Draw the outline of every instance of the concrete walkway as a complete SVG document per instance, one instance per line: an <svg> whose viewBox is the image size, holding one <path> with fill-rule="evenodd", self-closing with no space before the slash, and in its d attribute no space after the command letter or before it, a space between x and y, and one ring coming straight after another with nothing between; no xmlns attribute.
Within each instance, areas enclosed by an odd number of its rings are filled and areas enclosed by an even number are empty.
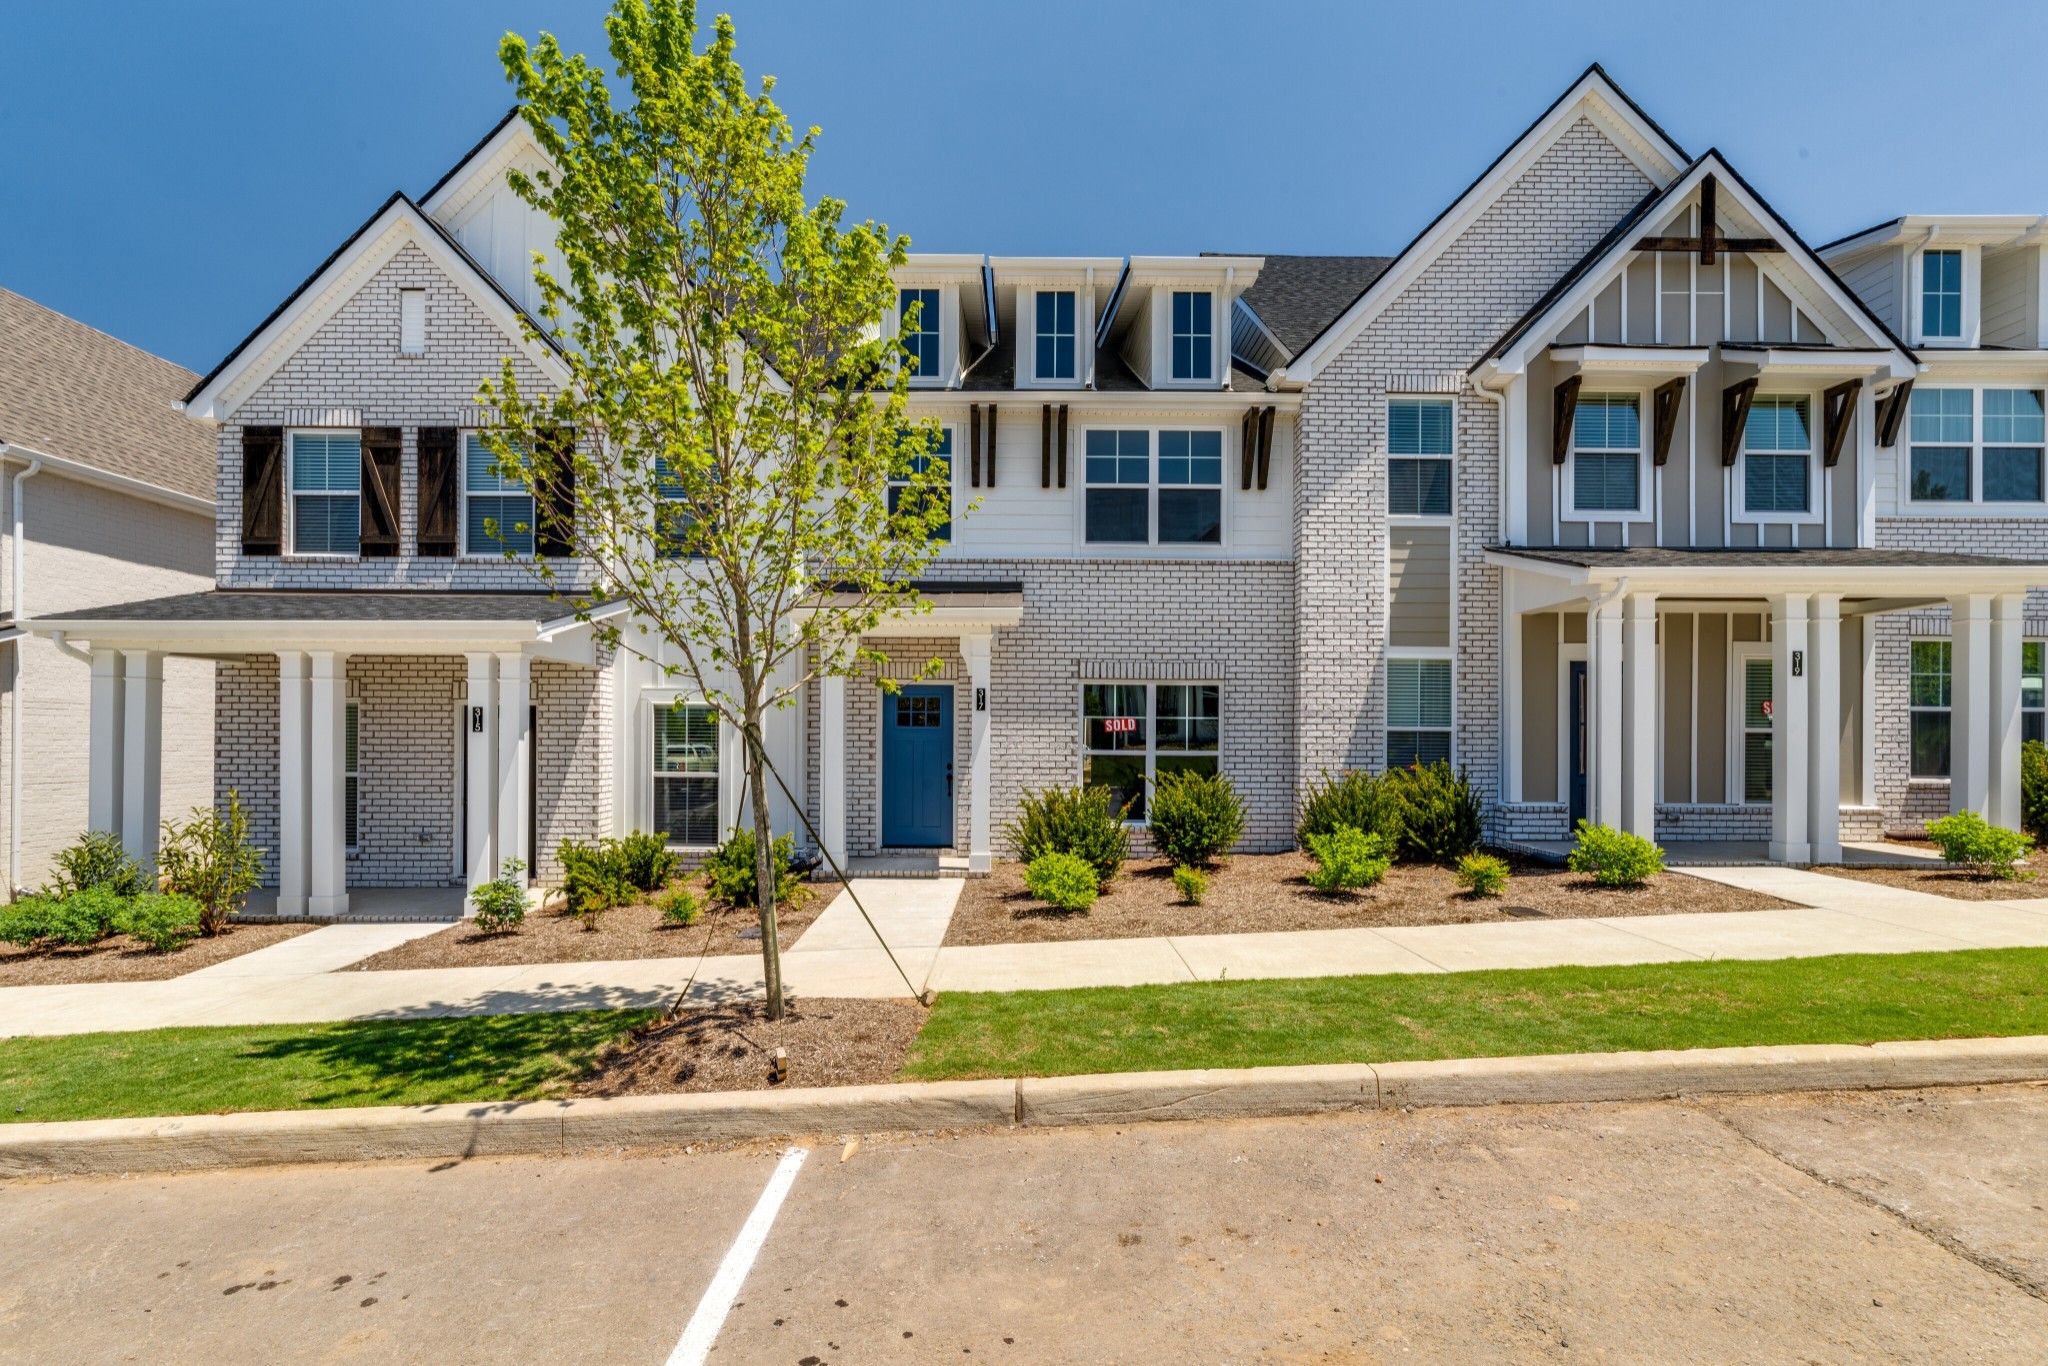
<svg viewBox="0 0 2048 1366"><path fill-rule="evenodd" d="M978 946L940 947L964 884L956 879L855 879L850 887L868 911L866 920L843 891L783 956L786 986L801 996L902 997L917 991L995 991L1368 974L2048 946L2048 899L1970 902L1786 867L1694 868L1692 875L1799 903L1786 910ZM167 1026L282 1023L664 1006L686 991L694 1002L757 996L763 990L759 957L751 954L538 965L358 972L337 969L442 926L432 924L333 925L169 981L0 988L0 1036L150 1029Z"/></svg>

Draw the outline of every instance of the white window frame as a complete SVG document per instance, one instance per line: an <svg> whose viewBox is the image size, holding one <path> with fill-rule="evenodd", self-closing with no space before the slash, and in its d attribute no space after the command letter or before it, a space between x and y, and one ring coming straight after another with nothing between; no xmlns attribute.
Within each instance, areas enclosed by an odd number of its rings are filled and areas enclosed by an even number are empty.
<svg viewBox="0 0 2048 1366"><path fill-rule="evenodd" d="M936 328L937 346L937 369L929 374L920 370L909 377L910 386L921 388L945 388L950 386L957 363L957 348L954 342L954 316L957 312L957 288L941 283L909 282L897 284L895 301L890 312L891 334L900 344L903 334L903 294L907 292L929 292L937 296ZM927 320L920 314L920 336L924 331Z"/></svg>
<svg viewBox="0 0 2048 1366"><path fill-rule="evenodd" d="M1453 649L1449 647L1387 646L1386 657L1389 664L1396 660L1439 661L1449 665L1450 717L1446 726L1394 725L1391 714L1391 685L1382 686L1387 704L1384 710L1379 755L1384 764L1387 760L1387 746L1393 732L1442 732L1446 735L1448 761L1455 767L1458 762L1458 667ZM1563 782L1569 782L1567 772Z"/></svg>
<svg viewBox="0 0 2048 1366"><path fill-rule="evenodd" d="M1384 414L1388 489L1387 519L1407 524L1448 526L1454 523L1458 506L1457 486L1458 410L1455 397L1439 394L1388 393L1385 397ZM1394 512L1392 508L1391 481L1392 463L1396 460L1424 461L1431 460L1442 462L1449 471L1451 510L1446 514ZM1446 405L1451 415L1451 452L1444 455L1426 455L1395 453L1392 449L1392 416L1395 404L1408 402Z"/></svg>
<svg viewBox="0 0 2048 1366"><path fill-rule="evenodd" d="M1137 828L1149 826L1150 798L1157 781L1157 761L1160 755L1158 729L1158 689L1162 687L1213 688L1217 690L1217 741L1215 750L1164 750L1168 757L1191 755L1214 757L1216 774L1224 774L1224 710L1222 702L1225 684L1217 679L1175 680L1126 679L1091 679L1080 684L1074 696L1076 708L1074 719L1079 728L1077 755L1077 786L1086 786L1087 762L1091 756L1129 758L1141 753L1144 761L1143 778L1147 817L1125 821L1126 826ZM1145 692L1145 746L1144 750L1091 750L1086 743L1085 693L1089 687L1142 687Z"/></svg>
<svg viewBox="0 0 2048 1366"><path fill-rule="evenodd" d="M1020 341L1029 347L1029 365L1019 367L1020 374L1028 368L1030 384L1040 387L1059 388L1079 388L1085 368L1084 343L1084 312L1081 290L1071 285L1028 286L1022 291L1029 302L1029 318L1019 318ZM1040 296L1049 294L1067 294L1073 298L1073 374L1058 376L1040 373L1037 364L1040 334L1037 324L1037 306Z"/></svg>
<svg viewBox="0 0 2048 1366"><path fill-rule="evenodd" d="M646 778L645 793L646 829L654 830L656 824L657 794L662 778L680 778L703 782L703 775L664 773L659 769L654 752L660 736L658 713L679 706L712 710L717 739L715 745L718 767L711 779L716 795L717 820L711 843L698 845L674 843L664 834L665 847L674 851L699 852L716 848L724 831L731 826L734 814L728 811L728 774L731 770L734 754L728 752L731 728L706 701L697 697L667 693L650 693L645 696L645 747L639 752L649 766L642 771Z"/></svg>
<svg viewBox="0 0 2048 1366"><path fill-rule="evenodd" d="M352 433L361 441L361 428L306 428L287 428L285 435L282 476L285 493L283 558L290 560L352 562L361 559L362 499L360 460L357 471L358 531L355 553L303 551L295 549L298 500L302 495L293 489L293 445L300 435L324 437ZM343 494L310 491L303 496L339 499Z"/></svg>
<svg viewBox="0 0 2048 1366"><path fill-rule="evenodd" d="M1726 788L1729 804L1762 808L1768 808L1775 799L1775 771L1773 775L1773 801L1754 802L1747 797L1747 768L1746 737L1753 733L1772 733L1774 752L1777 742L1774 729L1766 728L1762 731L1749 726L1747 716L1747 669L1750 661L1761 660L1772 668L1772 700L1774 709L1778 691L1773 649L1770 642L1741 641L1732 643L1729 657L1730 677L1728 687L1728 776Z"/></svg>
<svg viewBox="0 0 2048 1366"><path fill-rule="evenodd" d="M945 436L947 444L946 460L948 471L947 535L940 541L944 545L951 545L957 537L959 522L958 454L960 449L960 432L955 423L942 421L934 424ZM888 490L910 487L908 481L891 478L885 482L885 509L887 505Z"/></svg>
<svg viewBox="0 0 2048 1366"><path fill-rule="evenodd" d="M1981 260L1978 250L1969 246L1936 242L1913 253L1909 270L1909 293L1915 345L1966 347L1974 344L1973 337L1977 329L1977 297ZM1930 335L1927 330L1925 277L1926 257L1936 253L1957 255L1958 259L1959 288L1958 329L1956 334Z"/></svg>
<svg viewBox="0 0 2048 1366"><path fill-rule="evenodd" d="M1826 480L1818 458L1821 442L1816 424L1821 420L1822 405L1818 395L1806 390L1783 389L1765 393L1758 390L1754 399L1797 399L1806 402L1808 447L1806 453L1808 509L1801 512L1784 512L1751 508L1747 502L1749 453L1746 428L1741 437L1736 476L1742 512L1737 520L1753 524L1819 524L1825 520ZM1792 455L1796 452L1771 451L1757 453L1774 457Z"/></svg>
<svg viewBox="0 0 2048 1366"><path fill-rule="evenodd" d="M345 850L353 854L360 850L362 829L361 740L361 709L359 699L349 699L345 702L344 735L344 825L349 810L353 809L355 816L354 838L349 838L345 829ZM354 762L350 763L346 741L347 733L352 730L356 737Z"/></svg>
<svg viewBox="0 0 2048 1366"><path fill-rule="evenodd" d="M2027 737L2027 718L2032 717L2039 718L2037 725L2038 734L2034 737L2048 743L2048 677L2044 677L2042 705L2028 705L2024 683L2027 673L2024 662L2026 648L2032 647L2043 656L2044 674L2048 674L2048 640L2036 637L2028 637L2023 640L2021 701L2022 733L2023 742Z"/></svg>
<svg viewBox="0 0 2048 1366"><path fill-rule="evenodd" d="M531 562L537 558L540 539L538 499L530 493L523 495L494 491L484 491L473 495L469 487L469 442L482 434L480 429L463 428L458 431L458 509L457 547L459 559L475 562L502 561L507 558L503 546L475 553L469 548L469 504L471 497L510 497L525 496L533 506L531 519L534 550L524 555L511 556L513 562Z"/></svg>
<svg viewBox="0 0 2048 1366"><path fill-rule="evenodd" d="M1908 687L1907 706L1908 723L1907 742L1907 772L1909 784L1950 784L1954 772L1954 752L1956 740L1954 732L1954 694L1955 672L1953 637L1947 636L1913 636L1909 642L1906 677ZM1912 697L1912 647L1921 643L1932 643L1949 646L1949 674L1950 703L1946 706L1917 705ZM1950 719L1950 774L1917 774L1912 771L1913 757L1913 716L1922 712L1943 714Z"/></svg>
<svg viewBox="0 0 2048 1366"><path fill-rule="evenodd" d="M1579 402L1591 397L1634 397L1637 402L1638 447L1635 452L1638 472L1636 505L1630 509L1582 509L1578 507L1576 471L1579 453L1576 437L1576 411L1574 417L1564 475L1564 503L1569 505L1561 520L1580 522L1640 522L1652 519L1649 507L1654 476L1649 464L1649 392L1645 389L1617 385L1580 393ZM1600 448L1587 454L1611 455L1625 453L1618 449Z"/></svg>
<svg viewBox="0 0 2048 1366"><path fill-rule="evenodd" d="M1971 394L1971 436L1969 442L1917 442L1913 439L1911 395L1899 444L1899 508L1910 515L1925 516L1981 515L1988 510L2003 516L2048 517L2048 431L2041 446L2041 500L1999 501L1985 499L1984 460L1986 448L2019 449L2011 443L1989 443L1985 438L1985 399L1993 391L2028 391L2040 395L2048 414L2048 385L1992 382L1934 383L1916 388L1914 393L1965 392ZM1913 452L1918 445L1934 447L1968 447L1970 498L1962 500L1920 500L1913 495Z"/></svg>
<svg viewBox="0 0 2048 1366"><path fill-rule="evenodd" d="M1106 421L1082 425L1072 457L1079 462L1075 516L1075 549L1094 555L1162 551L1174 554L1211 555L1226 551L1231 543L1231 431L1225 426L1199 421L1158 423L1142 421L1126 422ZM1144 541L1096 541L1089 539L1087 528L1087 493L1094 488L1146 489L1148 538ZM1087 448L1089 433L1097 431L1124 432L1145 431L1148 436L1146 485L1091 483L1088 477ZM1162 489L1217 489L1219 505L1219 538L1215 541L1160 541L1159 494ZM1164 433L1216 433L1220 444L1219 483L1215 484L1162 484L1160 480L1161 439Z"/></svg>
<svg viewBox="0 0 2048 1366"><path fill-rule="evenodd" d="M1222 387L1227 376L1227 362L1218 356L1217 337L1227 330L1228 321L1221 303L1221 292L1212 287L1190 286L1166 286L1163 291L1163 315L1160 333L1165 352L1157 372L1162 376L1163 387L1209 389ZM1176 376L1174 372L1175 331L1173 314L1174 298L1177 294L1206 295L1210 299L1209 342L1207 348L1209 374L1201 377Z"/></svg>

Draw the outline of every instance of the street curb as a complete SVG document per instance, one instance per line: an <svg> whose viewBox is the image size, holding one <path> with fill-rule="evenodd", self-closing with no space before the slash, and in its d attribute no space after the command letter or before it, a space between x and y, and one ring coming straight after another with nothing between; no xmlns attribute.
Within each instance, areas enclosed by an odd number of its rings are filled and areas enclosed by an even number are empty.
<svg viewBox="0 0 2048 1366"><path fill-rule="evenodd" d="M799 1135L1291 1116L1404 1107L1645 1100L1798 1090L1914 1088L2048 1079L2048 1036L1851 1045L1806 1045L1144 1073L508 1103L341 1109L0 1125L0 1177L113 1174L300 1163L544 1154Z"/></svg>

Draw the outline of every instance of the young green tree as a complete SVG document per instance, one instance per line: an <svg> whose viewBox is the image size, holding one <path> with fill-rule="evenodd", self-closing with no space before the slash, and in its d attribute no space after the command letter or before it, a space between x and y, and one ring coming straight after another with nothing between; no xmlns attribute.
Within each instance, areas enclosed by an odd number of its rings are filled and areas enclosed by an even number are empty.
<svg viewBox="0 0 2048 1366"><path fill-rule="evenodd" d="M560 225L555 254L535 261L544 322L565 358L571 381L558 394L527 393L509 364L478 400L496 415L487 440L503 468L534 491L541 575L609 643L662 661L744 736L769 1015L783 1013L763 719L818 677L860 668L863 638L887 615L920 609L911 582L929 562L950 516L950 473L931 453L935 429L907 420L908 353L877 329L896 297L891 271L906 260L907 240L871 223L846 224L843 201L805 198L805 177L818 129L796 136L764 80L751 91L735 56L734 26L722 15L703 49L689 0L617 0L606 24L616 81L544 33L534 45L508 33L499 51L526 121L554 168L510 178L517 193ZM623 602L633 619L591 616L598 604Z"/></svg>

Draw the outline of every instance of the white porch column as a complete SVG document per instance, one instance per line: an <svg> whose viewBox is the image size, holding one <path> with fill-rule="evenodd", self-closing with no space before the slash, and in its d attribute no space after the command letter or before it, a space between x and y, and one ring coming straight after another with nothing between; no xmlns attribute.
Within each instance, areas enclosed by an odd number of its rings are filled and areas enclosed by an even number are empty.
<svg viewBox="0 0 2048 1366"><path fill-rule="evenodd" d="M1993 600L1990 630L1989 730L1987 787L1989 807L1985 815L1992 824L2015 830L2022 828L2020 772L2021 730L2021 685L2024 594L2000 594Z"/></svg>
<svg viewBox="0 0 2048 1366"><path fill-rule="evenodd" d="M1656 594L1637 592L1626 595L1622 620L1621 792L1622 829L1654 841L1658 735L1656 617Z"/></svg>
<svg viewBox="0 0 2048 1366"><path fill-rule="evenodd" d="M160 801L163 667L161 654L153 651L124 651L124 705L121 822L123 850L146 868L154 868L158 844Z"/></svg>
<svg viewBox="0 0 2048 1366"><path fill-rule="evenodd" d="M966 664L970 686L967 704L970 710L969 813L969 873L986 873L992 869L991 802L990 680L993 632L984 631L961 636L960 650Z"/></svg>
<svg viewBox="0 0 2048 1366"><path fill-rule="evenodd" d="M305 653L291 651L279 653L279 787L278 916L299 918L307 915L311 873L310 853L311 739L309 726L311 703L309 662Z"/></svg>
<svg viewBox="0 0 2048 1366"><path fill-rule="evenodd" d="M1587 766L1588 818L1593 824L1621 828L1625 820L1622 787L1623 761L1623 629L1621 601L1617 598L1591 608L1588 613L1589 761Z"/></svg>
<svg viewBox="0 0 2048 1366"><path fill-rule="evenodd" d="M110 649L93 649L90 688L88 827L93 831L122 834L123 766L125 750L123 731L126 719L125 686L121 652Z"/></svg>
<svg viewBox="0 0 2048 1366"><path fill-rule="evenodd" d="M1517 607L1517 576L1513 570L1502 570L1502 638L1500 691L1501 705L1500 799L1507 802L1520 802L1523 798L1522 756L1523 740L1523 711L1521 701L1524 669L1523 656L1523 622Z"/></svg>
<svg viewBox="0 0 2048 1366"><path fill-rule="evenodd" d="M309 725L309 811L307 915L314 917L336 917L347 913L345 789L346 762L347 655L332 651L310 652Z"/></svg>
<svg viewBox="0 0 2048 1366"><path fill-rule="evenodd" d="M527 848L529 736L528 724L531 695L530 661L524 654L515 652L497 655L498 703L497 766L498 788L497 819L497 846L499 863L514 857L531 869L533 862L532 851ZM521 873L522 882L530 875Z"/></svg>
<svg viewBox="0 0 2048 1366"><path fill-rule="evenodd" d="M819 833L824 852L843 866L846 857L847 839L846 766L847 761L846 726L846 678L830 674L820 681L820 812Z"/></svg>
<svg viewBox="0 0 2048 1366"><path fill-rule="evenodd" d="M1840 816L1841 797L1840 706L1842 679L1840 593L1816 593L1810 601L1809 645L1804 678L1807 688L1808 838L1812 862L1832 865L1841 861Z"/></svg>
<svg viewBox="0 0 2048 1366"><path fill-rule="evenodd" d="M466 884L473 889L497 876L494 851L496 831L497 741L496 657L488 653L467 654L465 733L466 753Z"/></svg>
<svg viewBox="0 0 2048 1366"><path fill-rule="evenodd" d="M1808 818L1811 783L1808 748L1808 594L1792 593L1771 596L1772 666L1772 803L1769 857L1776 861L1803 864L1813 861Z"/></svg>
<svg viewBox="0 0 2048 1366"><path fill-rule="evenodd" d="M1987 816L1990 794L1992 726L1991 594L1963 594L1951 598L1952 624L1950 749L1951 753L1950 795L1952 812L1972 811Z"/></svg>

